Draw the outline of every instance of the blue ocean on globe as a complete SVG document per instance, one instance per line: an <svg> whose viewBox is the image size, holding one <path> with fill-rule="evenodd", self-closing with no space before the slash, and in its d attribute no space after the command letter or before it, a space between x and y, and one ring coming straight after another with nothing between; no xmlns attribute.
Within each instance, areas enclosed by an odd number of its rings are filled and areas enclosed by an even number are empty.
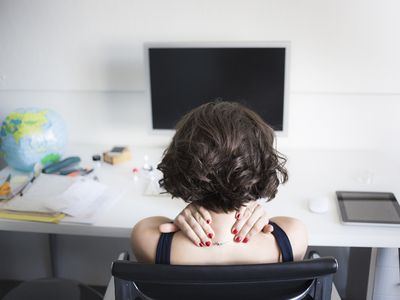
<svg viewBox="0 0 400 300"><path fill-rule="evenodd" d="M26 172L32 172L36 163L40 163L44 166L60 160L64 153L67 141L67 133L65 123L59 114L49 109L28 108L24 109L18 109L8 115L1 124L0 131L0 154L9 166L18 170Z"/></svg>

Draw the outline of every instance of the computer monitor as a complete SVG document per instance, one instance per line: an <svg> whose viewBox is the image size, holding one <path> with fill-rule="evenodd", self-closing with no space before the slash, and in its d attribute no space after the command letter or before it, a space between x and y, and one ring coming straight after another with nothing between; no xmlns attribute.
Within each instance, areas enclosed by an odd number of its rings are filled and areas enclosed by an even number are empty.
<svg viewBox="0 0 400 300"><path fill-rule="evenodd" d="M289 42L250 43L145 43L145 51L146 69L148 81L148 87L147 91L150 98L151 110L151 127L154 133L172 131L177 122L183 115L201 104L218 99L239 102L256 111L266 122L272 126L278 135L287 135L288 88Z"/></svg>

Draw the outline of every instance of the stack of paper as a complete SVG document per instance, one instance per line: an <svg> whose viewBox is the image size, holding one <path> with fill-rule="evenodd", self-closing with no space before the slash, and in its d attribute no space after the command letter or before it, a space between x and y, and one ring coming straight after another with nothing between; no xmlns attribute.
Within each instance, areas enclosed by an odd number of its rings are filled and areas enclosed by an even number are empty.
<svg viewBox="0 0 400 300"><path fill-rule="evenodd" d="M33 221L45 222L58 223L65 215L62 213L45 210L36 209L36 204L32 208L32 203L28 202L28 206L24 207L24 209L20 209L19 205L21 201L15 201L16 206L13 206L14 200L21 198L18 194L22 191L29 181L29 177L9 168L6 168L1 171L1 175L8 174L12 174L11 181L12 192L11 196L0 202L0 218L10 219L14 220Z"/></svg>
<svg viewBox="0 0 400 300"><path fill-rule="evenodd" d="M74 182L70 187L57 197L46 202L45 206L52 211L62 212L71 217L63 220L63 222L76 223L92 223L98 214L104 211L116 202L121 197L125 190L124 188L109 187L92 179L81 177Z"/></svg>
<svg viewBox="0 0 400 300"><path fill-rule="evenodd" d="M34 221L41 222L54 223L58 223L63 219L65 215L61 213L51 213L29 212L24 212L5 210L0 210L0 218L15 220L26 221Z"/></svg>
<svg viewBox="0 0 400 300"><path fill-rule="evenodd" d="M59 222L66 214L72 218L66 218L66 222L92 223L95 215L103 208L107 207L115 202L121 194L121 189L114 189L109 187L90 178L41 174L34 182L29 190L26 191L22 196L18 196L0 206L0 217L16 219L49 222Z"/></svg>

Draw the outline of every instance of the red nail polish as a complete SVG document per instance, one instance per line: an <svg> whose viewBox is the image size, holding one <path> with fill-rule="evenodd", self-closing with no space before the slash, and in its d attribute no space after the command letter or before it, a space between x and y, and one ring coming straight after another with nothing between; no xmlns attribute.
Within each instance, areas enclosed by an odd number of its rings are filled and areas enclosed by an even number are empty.
<svg viewBox="0 0 400 300"><path fill-rule="evenodd" d="M207 247L211 246L211 242L209 241L206 242Z"/></svg>
<svg viewBox="0 0 400 300"><path fill-rule="evenodd" d="M236 217L238 220L240 217L240 213L238 213Z"/></svg>
<svg viewBox="0 0 400 300"><path fill-rule="evenodd" d="M202 243L200 241L199 246L202 247L203 247Z"/></svg>
<svg viewBox="0 0 400 300"><path fill-rule="evenodd" d="M212 233L209 233L208 236L210 239L214 236L213 235Z"/></svg>
<svg viewBox="0 0 400 300"><path fill-rule="evenodd" d="M243 243L247 243L249 240L246 236L243 240Z"/></svg>
<svg viewBox="0 0 400 300"><path fill-rule="evenodd" d="M209 220L206 220L206 223L209 224L211 223L211 220L207 219Z"/></svg>
<svg viewBox="0 0 400 300"><path fill-rule="evenodd" d="M232 233L235 234L239 233L237 232L239 231L235 228L236 229L233 229Z"/></svg>
<svg viewBox="0 0 400 300"><path fill-rule="evenodd" d="M238 236L236 236L234 240L236 241L234 242L240 242L241 240L242 239Z"/></svg>

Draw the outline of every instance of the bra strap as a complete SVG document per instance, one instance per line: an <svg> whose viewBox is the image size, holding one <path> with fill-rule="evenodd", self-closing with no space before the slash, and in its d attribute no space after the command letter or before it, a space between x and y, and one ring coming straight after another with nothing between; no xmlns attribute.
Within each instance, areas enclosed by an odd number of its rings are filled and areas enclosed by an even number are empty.
<svg viewBox="0 0 400 300"><path fill-rule="evenodd" d="M281 252L282 256L282 262L286 262L293 261L293 252L292 247L290 241L288 237L282 228L275 223L271 222L270 223L274 229L272 233L274 236L277 242Z"/></svg>
<svg viewBox="0 0 400 300"><path fill-rule="evenodd" d="M175 232L170 232L172 233L161 233L157 246L155 263L158 264L165 264L169 265L170 263L171 246L174 233Z"/></svg>

